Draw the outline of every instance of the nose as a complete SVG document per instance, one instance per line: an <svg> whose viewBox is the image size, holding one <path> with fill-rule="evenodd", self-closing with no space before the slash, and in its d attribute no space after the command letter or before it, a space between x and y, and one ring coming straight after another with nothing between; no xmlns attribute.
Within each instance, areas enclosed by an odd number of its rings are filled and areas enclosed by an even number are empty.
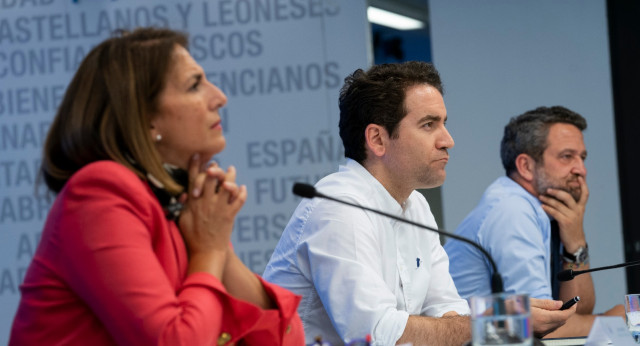
<svg viewBox="0 0 640 346"><path fill-rule="evenodd" d="M220 89L214 84L208 81L207 82L211 85L212 89L212 92L210 102L210 108L215 109L220 108L225 106L227 102L227 97L221 89Z"/></svg>
<svg viewBox="0 0 640 346"><path fill-rule="evenodd" d="M579 156L572 168L572 173L576 175L579 175L586 178L587 172L584 159L580 157Z"/></svg>
<svg viewBox="0 0 640 346"><path fill-rule="evenodd" d="M446 128L447 127L443 127L443 131L442 134L438 140L436 144L439 150L440 149L448 149L454 147L455 143L452 137Z"/></svg>

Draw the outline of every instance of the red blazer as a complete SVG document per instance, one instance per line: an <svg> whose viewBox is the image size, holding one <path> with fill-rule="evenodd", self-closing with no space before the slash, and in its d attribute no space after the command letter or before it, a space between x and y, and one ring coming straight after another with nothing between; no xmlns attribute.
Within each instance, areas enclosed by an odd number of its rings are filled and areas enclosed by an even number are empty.
<svg viewBox="0 0 640 346"><path fill-rule="evenodd" d="M252 304L232 297L217 278L204 272L187 275L188 259L184 242L174 222L166 219L163 210L147 184L124 166L112 161L99 161L86 166L72 176L56 199L48 216L40 243L21 287L21 300L13 323L9 345L88 345L93 346L119 344L128 345L214 345L222 341L267 345L304 345L303 328L296 309L301 298L284 289L261 280L266 291L278 305L278 310L264 310Z"/></svg>

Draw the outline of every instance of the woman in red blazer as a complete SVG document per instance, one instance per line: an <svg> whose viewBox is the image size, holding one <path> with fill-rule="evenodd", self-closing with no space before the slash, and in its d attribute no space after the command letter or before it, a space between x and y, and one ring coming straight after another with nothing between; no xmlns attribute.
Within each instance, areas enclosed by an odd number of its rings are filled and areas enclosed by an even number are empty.
<svg viewBox="0 0 640 346"><path fill-rule="evenodd" d="M232 249L230 239L234 218L246 200L246 187L236 185L234 167L224 170L207 162L225 147L219 111L226 103L226 95L207 80L204 72L187 51L187 37L171 30L143 28L108 39L93 49L83 61L68 88L52 125L44 148L42 170L44 181L57 196L48 216L39 246L21 287L22 297L12 328L10 344L21 345L49 344L82 345L211 345L231 343L270 345L299 345L304 343L303 330L296 310L300 297L263 280L243 265Z"/></svg>

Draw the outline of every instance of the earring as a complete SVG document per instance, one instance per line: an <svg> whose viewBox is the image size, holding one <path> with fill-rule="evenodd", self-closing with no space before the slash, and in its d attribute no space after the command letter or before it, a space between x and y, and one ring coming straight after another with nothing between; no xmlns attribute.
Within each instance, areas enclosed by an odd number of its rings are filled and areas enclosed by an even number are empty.
<svg viewBox="0 0 640 346"><path fill-rule="evenodd" d="M160 142L162 140L162 136L161 134L157 134L155 138L156 142Z"/></svg>

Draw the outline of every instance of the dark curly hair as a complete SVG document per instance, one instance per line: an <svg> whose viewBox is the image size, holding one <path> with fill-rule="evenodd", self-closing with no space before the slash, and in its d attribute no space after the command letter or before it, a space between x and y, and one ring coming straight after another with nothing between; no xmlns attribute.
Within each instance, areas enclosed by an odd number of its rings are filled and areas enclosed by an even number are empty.
<svg viewBox="0 0 640 346"><path fill-rule="evenodd" d="M340 118L339 125L340 134L345 150L345 156L361 163L366 159L365 142L364 133L367 126L373 124L384 126L392 138L396 138L398 124L407 114L405 103L406 90L414 85L427 84L435 88L442 94L443 89L439 73L431 63L412 61L406 63L376 65L365 71L358 69L346 78L339 97Z"/></svg>

